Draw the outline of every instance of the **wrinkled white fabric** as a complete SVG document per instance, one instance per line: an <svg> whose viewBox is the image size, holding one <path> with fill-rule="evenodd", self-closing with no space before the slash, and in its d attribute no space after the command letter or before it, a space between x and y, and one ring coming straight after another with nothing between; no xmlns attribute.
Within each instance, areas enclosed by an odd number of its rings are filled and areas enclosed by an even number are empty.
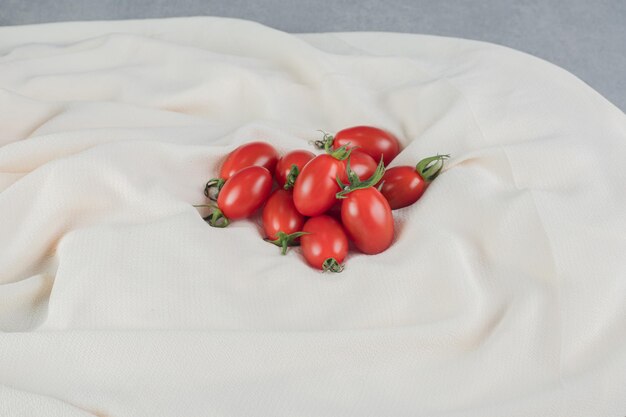
<svg viewBox="0 0 626 417"><path fill-rule="evenodd" d="M586 417L626 416L626 115L574 76L548 63L503 47L472 41L416 35L381 33L290 35L250 22L217 18L186 18L166 20L76 23L0 28L0 416L295 416ZM221 158L240 143L265 139L281 150L310 147L308 141L319 138L318 128L331 132L357 124L379 125L399 135L404 149L392 165L411 164L436 153L451 153L451 163L417 204L397 212L394 246L376 257L351 253L343 274L325 275L306 266L296 248L283 258L275 247L264 242L256 221L237 221L225 230L208 227L192 204L204 203L203 183L216 174Z"/></svg>

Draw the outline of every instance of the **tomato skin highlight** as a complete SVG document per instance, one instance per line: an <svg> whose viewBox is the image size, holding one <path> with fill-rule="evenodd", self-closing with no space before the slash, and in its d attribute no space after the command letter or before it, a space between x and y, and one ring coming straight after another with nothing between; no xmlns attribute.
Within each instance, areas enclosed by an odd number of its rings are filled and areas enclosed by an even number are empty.
<svg viewBox="0 0 626 417"><path fill-rule="evenodd" d="M342 226L338 221L327 215L312 217L304 224L303 231L307 233L300 238L301 242L301 251L306 261L313 267L322 270L324 269L324 262L330 258L335 259L340 265L348 254L348 239Z"/></svg>
<svg viewBox="0 0 626 417"><path fill-rule="evenodd" d="M358 249L365 254L377 254L387 249L393 241L394 225L391 209L385 197L375 188L371 187L363 189L358 189L348 193L342 203L341 212L341 218L348 235Z"/></svg>
<svg viewBox="0 0 626 417"><path fill-rule="evenodd" d="M334 150L345 145L349 148L358 147L358 150L371 156L375 161L379 161L382 155L384 163L386 166L397 156L400 151L400 141L392 134L384 130L370 126L356 126L351 128L343 129L335 134L332 146Z"/></svg>
<svg viewBox="0 0 626 417"><path fill-rule="evenodd" d="M278 238L277 232L282 232L288 235L302 230L305 219L297 210L293 202L292 192L279 188L272 193L267 201L262 214L262 220L266 238L273 240Z"/></svg>
<svg viewBox="0 0 626 417"><path fill-rule="evenodd" d="M230 178L224 185L219 194L217 201L218 207L227 218L231 220L246 218L253 214L256 210L260 208L270 194L272 186L272 177L270 173L266 168L259 166L250 166L239 171Z"/></svg>
<svg viewBox="0 0 626 417"><path fill-rule="evenodd" d="M415 203L422 195L426 189L428 184L419 174L413 166L399 166L397 167L389 168L385 173L381 181L383 183L381 192L386 199L393 210L405 207Z"/></svg>
<svg viewBox="0 0 626 417"><path fill-rule="evenodd" d="M244 144L234 150L228 155L221 168L220 173L220 178L227 180L231 178L234 174L243 169L252 166L261 166L267 169L272 176L279 158L279 155L275 148L266 142L257 141Z"/></svg>
<svg viewBox="0 0 626 417"><path fill-rule="evenodd" d="M297 150L289 152L279 159L275 171L275 178L280 188L284 187L288 175L291 169L292 165L296 165L299 171L302 171L302 169L309 161L315 157L314 153L304 150Z"/></svg>
<svg viewBox="0 0 626 417"><path fill-rule="evenodd" d="M340 187L337 183L336 178L345 172L345 168L344 161L338 160L332 156L327 154L323 154L315 157L305 165L296 180L293 190L293 195L294 203L298 211L302 214L309 217L318 216L324 213L333 206L336 200L336 193L340 191Z"/></svg>

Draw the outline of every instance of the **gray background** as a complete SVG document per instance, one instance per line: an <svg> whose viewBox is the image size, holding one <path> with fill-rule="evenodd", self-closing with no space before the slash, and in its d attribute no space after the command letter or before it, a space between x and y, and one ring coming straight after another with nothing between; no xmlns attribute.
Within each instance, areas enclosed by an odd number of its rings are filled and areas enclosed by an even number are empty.
<svg viewBox="0 0 626 417"><path fill-rule="evenodd" d="M225 1L207 0L44 0L0 0L0 25L11 25L76 20L94 20L209 15L234 17L253 20L278 29L290 32L357 31L391 31L442 35L489 41L518 49L543 58L565 68L585 81L623 110L626 110L626 0L438 0L371 0L297 1L275 0L252 1L242 0Z"/></svg>

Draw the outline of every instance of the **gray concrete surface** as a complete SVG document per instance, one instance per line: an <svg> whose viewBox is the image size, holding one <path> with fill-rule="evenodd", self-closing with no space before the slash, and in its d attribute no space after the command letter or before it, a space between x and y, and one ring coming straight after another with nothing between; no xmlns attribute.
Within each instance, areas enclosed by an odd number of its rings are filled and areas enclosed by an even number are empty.
<svg viewBox="0 0 626 417"><path fill-rule="evenodd" d="M243 0L221 1L209 0L0 0L0 25L11 25L76 20L94 20L209 15L234 17L253 20L278 29L290 32L363 31L390 31L432 34L481 40L501 44L533 54L563 67L588 83L620 108L626 111L626 0L411 0L337 0L333 1Z"/></svg>

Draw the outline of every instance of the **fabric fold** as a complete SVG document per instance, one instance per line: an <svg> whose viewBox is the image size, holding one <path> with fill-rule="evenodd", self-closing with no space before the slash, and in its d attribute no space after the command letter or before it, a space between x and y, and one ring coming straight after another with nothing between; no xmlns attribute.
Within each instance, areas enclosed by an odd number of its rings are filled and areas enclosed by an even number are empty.
<svg viewBox="0 0 626 417"><path fill-rule="evenodd" d="M288 34L251 22L221 18L179 18L162 20L67 23L0 28L0 414L128 417L202 415L245 416L530 416L606 417L626 414L626 256L626 116L576 77L549 63L511 49L475 41L419 35L383 33ZM296 247L283 257L262 239L258 218L235 222L226 229L211 229L192 205L204 203L203 187L229 151L246 142L264 139L280 150L309 149L321 130L332 132L357 124L377 125L399 136L403 150L391 165L414 165L423 157L447 152L452 156L445 170L416 204L396 212L396 234L391 249L373 257L351 252L344 272L333 277L308 268Z"/></svg>

